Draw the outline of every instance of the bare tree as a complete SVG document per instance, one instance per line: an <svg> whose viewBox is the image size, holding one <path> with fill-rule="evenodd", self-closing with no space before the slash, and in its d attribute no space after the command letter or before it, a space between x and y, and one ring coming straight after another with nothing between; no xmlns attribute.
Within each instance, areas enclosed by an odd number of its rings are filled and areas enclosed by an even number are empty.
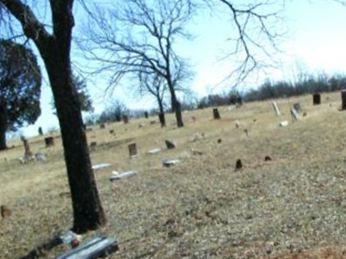
<svg viewBox="0 0 346 259"><path fill-rule="evenodd" d="M281 19L279 15L281 8L284 7L285 0L278 1L264 0L251 0L247 1L227 0L203 0L208 3L213 12L217 9L214 4L221 3L221 7L229 11L231 20L231 35L230 42L233 43L233 50L224 58L230 58L237 61L238 65L232 71L226 79L233 81L235 85L243 81L253 72L258 69L265 68L272 65L276 61L272 54L278 52L277 42L285 33L282 26ZM271 62L265 62L265 59Z"/></svg>
<svg viewBox="0 0 346 259"><path fill-rule="evenodd" d="M167 85L164 79L157 74L155 73L151 73L146 71L146 69L144 69L138 73L139 83L139 89L141 93L148 93L154 97L156 99L159 110L159 117L162 128L166 126L166 124L164 106L164 98L167 91L168 90Z"/></svg>
<svg viewBox="0 0 346 259"><path fill-rule="evenodd" d="M112 71L109 86L116 86L124 76L130 76L141 74L154 74L159 77L164 79L170 93L172 109L175 113L178 128L183 127L183 123L180 103L177 97L176 91L178 87L189 74L186 63L175 51L176 40L189 38L184 28L192 16L192 5L190 1L186 0L163 0L159 1L137 0L129 0L125 2L121 1L122 8L111 8L103 9L100 7L94 7L91 13L92 18L89 22L85 34L88 38L80 41L80 45L85 52L87 58L98 62L96 72L105 71Z"/></svg>
<svg viewBox="0 0 346 259"><path fill-rule="evenodd" d="M45 21L40 21L34 12L34 8L37 3L31 2L25 2L21 0L0 0L0 12L1 16L0 21L3 29L3 24L7 25L9 29L9 35L17 28L21 28L23 35L35 44L44 62L51 86L57 110L61 131L68 177L71 192L74 217L74 230L78 232L84 232L88 230L95 229L100 225L105 224L105 218L99 197L94 176L91 165L86 137L83 127L80 105L77 92L73 83L70 55L71 46L72 30L74 26L73 7L73 0L47 1L46 5L50 7L51 16L51 23L48 27ZM12 35L14 39L17 35Z"/></svg>

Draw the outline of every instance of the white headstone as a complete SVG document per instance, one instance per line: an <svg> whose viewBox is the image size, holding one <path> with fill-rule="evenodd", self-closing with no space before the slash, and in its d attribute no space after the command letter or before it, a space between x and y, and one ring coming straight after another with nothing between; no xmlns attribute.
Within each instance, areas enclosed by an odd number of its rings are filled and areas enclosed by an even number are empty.
<svg viewBox="0 0 346 259"><path fill-rule="evenodd" d="M297 109L291 108L291 113L292 117L294 120L298 120L299 118L299 113L295 110Z"/></svg>
<svg viewBox="0 0 346 259"><path fill-rule="evenodd" d="M272 102L272 104L277 116L280 116L281 115L280 111L276 102L274 102L276 101Z"/></svg>

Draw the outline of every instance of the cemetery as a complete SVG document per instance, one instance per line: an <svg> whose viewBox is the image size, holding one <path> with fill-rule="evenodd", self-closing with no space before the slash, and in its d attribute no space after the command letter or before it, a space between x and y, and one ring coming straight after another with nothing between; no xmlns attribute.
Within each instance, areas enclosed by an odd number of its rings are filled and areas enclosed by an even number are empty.
<svg viewBox="0 0 346 259"><path fill-rule="evenodd" d="M346 258L346 172L346 131L345 92L335 92L255 102L246 102L236 109L225 106L195 110L183 115L185 126L179 129L174 123L174 114L166 114L167 127L161 127L158 116L144 116L138 119L125 117L119 122L91 126L92 130L86 131L89 144L93 143L90 154L97 185L108 222L97 231L90 231L66 243L53 239L66 233L72 226L73 216L60 132L44 132L33 138L10 140L8 145L14 147L0 153L0 258L71 258L71 245L76 253L98 253L106 247L110 258Z"/></svg>

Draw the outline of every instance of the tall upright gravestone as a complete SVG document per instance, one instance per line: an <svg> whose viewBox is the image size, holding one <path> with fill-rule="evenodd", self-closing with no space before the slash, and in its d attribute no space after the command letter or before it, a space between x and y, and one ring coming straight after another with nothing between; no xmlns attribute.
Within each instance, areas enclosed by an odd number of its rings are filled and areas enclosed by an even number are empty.
<svg viewBox="0 0 346 259"><path fill-rule="evenodd" d="M342 110L346 110L346 90L342 90L341 93L342 104L341 108Z"/></svg>
<svg viewBox="0 0 346 259"><path fill-rule="evenodd" d="M27 159L28 159L33 156L32 152L31 152L29 144L27 140L24 136L21 136L21 141L23 142L24 148L24 158Z"/></svg>
<svg viewBox="0 0 346 259"><path fill-rule="evenodd" d="M137 146L136 143L130 143L128 146L129 154L130 158L133 158L137 156L138 154Z"/></svg>
<svg viewBox="0 0 346 259"><path fill-rule="evenodd" d="M279 115L280 117L281 113L278 106L276 102L274 102L276 101L272 102L273 107L275 112L278 117Z"/></svg>
<svg viewBox="0 0 346 259"><path fill-rule="evenodd" d="M44 139L46 147L49 147L54 146L54 139L51 135L50 137L47 137Z"/></svg>
<svg viewBox="0 0 346 259"><path fill-rule="evenodd" d="M217 108L214 108L213 111L213 118L216 119L216 120L221 119L220 113L219 112Z"/></svg>
<svg viewBox="0 0 346 259"><path fill-rule="evenodd" d="M123 115L123 120L124 124L128 124L129 120L129 119L128 115Z"/></svg>
<svg viewBox="0 0 346 259"><path fill-rule="evenodd" d="M313 105L320 105L321 103L321 97L320 93L316 93L314 94L313 95Z"/></svg>
<svg viewBox="0 0 346 259"><path fill-rule="evenodd" d="M39 127L38 130L39 135L42 136L43 135L43 131L42 127Z"/></svg>

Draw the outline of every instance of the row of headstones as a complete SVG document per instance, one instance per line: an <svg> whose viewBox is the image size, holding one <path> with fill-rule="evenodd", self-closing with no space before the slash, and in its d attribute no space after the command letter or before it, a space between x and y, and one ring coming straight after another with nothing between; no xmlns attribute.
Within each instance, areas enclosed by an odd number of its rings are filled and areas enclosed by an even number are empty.
<svg viewBox="0 0 346 259"><path fill-rule="evenodd" d="M128 146L129 154L130 158L134 158L138 156L138 151L137 144L135 143L130 143ZM169 149L174 149L176 146L177 145L173 142L169 140L165 140L166 148Z"/></svg>

